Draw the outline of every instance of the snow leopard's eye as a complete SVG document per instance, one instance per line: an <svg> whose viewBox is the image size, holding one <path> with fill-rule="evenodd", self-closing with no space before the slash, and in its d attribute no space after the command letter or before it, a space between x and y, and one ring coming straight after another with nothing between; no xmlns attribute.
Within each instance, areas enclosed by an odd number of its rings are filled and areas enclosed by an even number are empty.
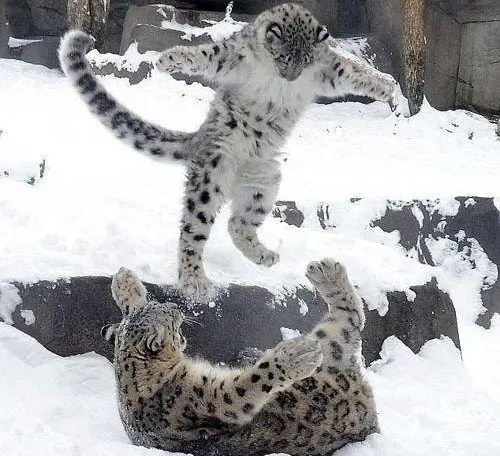
<svg viewBox="0 0 500 456"><path fill-rule="evenodd" d="M319 43L326 40L329 36L329 34L327 30L324 26L320 26L316 31L316 42Z"/></svg>
<svg viewBox="0 0 500 456"><path fill-rule="evenodd" d="M282 34L282 29L279 24L275 23L271 23L268 27L266 31L266 37L268 38L272 38L272 34L273 35L278 38L281 38Z"/></svg>

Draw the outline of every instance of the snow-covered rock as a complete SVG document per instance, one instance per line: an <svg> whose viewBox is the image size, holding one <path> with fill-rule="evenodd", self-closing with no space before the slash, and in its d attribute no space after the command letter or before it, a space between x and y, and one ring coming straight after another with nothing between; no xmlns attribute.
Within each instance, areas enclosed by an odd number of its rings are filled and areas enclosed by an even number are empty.
<svg viewBox="0 0 500 456"><path fill-rule="evenodd" d="M233 285L221 292L219 297L208 305L194 307L184 302L172 286L168 287L148 284L148 292L160 302L177 302L185 313L196 320L198 324L186 327L184 332L189 341L188 351L214 361L232 364L238 359L242 351L251 348L265 349L271 347L281 340L283 334L280 328L292 328L304 334L311 330L326 312L326 308L322 300L316 296L311 288L292 290L276 295L261 287ZM110 294L110 277L80 277L67 280L43 281L27 285L17 283L13 289L18 293L16 302L8 301L3 309L0 294L0 317L5 314L12 318L16 327L33 336L53 352L65 356L94 351L112 359L112 346L100 337L100 330L105 324L119 322L121 316ZM445 335L451 338L456 346L460 347L457 323L453 305L447 294L440 290L434 279L425 284L409 288L406 292L388 291L384 296L387 302L387 308L382 316L377 310L367 311L367 321L363 336L363 353L366 361L371 362L377 358L386 338L393 335L397 336L416 352L428 341ZM27 309L31 310L35 320L26 320L22 313Z"/></svg>

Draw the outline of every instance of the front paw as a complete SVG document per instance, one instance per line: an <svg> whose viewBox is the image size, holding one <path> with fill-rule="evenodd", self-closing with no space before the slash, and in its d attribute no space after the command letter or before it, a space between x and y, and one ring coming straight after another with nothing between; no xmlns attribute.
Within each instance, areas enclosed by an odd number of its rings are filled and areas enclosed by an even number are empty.
<svg viewBox="0 0 500 456"><path fill-rule="evenodd" d="M311 376L322 363L323 357L321 346L318 340L310 339L304 337L300 337L291 340L283 341L275 347L273 355L277 359L276 363L281 366L281 374L290 381L297 381Z"/></svg>
<svg viewBox="0 0 500 456"><path fill-rule="evenodd" d="M156 68L160 71L168 73L177 73L190 68L194 62L194 56L189 47L183 46L176 46L163 52L160 56L156 64Z"/></svg>
<svg viewBox="0 0 500 456"><path fill-rule="evenodd" d="M396 83L394 87L394 90L388 102L391 110L397 117L402 115L404 117L410 117L410 111L408 101L406 97L402 93L400 85Z"/></svg>
<svg viewBox="0 0 500 456"><path fill-rule="evenodd" d="M334 293L340 293L345 291L350 285L345 267L341 263L329 258L325 258L318 262L316 261L309 263L306 272L306 276L321 294Z"/></svg>

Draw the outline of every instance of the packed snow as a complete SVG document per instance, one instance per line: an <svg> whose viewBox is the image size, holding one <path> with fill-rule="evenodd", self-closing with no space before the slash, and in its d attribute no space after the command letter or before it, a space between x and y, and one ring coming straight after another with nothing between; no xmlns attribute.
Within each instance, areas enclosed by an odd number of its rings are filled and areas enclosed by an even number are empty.
<svg viewBox="0 0 500 456"><path fill-rule="evenodd" d="M439 112L425 103L421 113L411 118L395 117L386 105L377 102L367 105L353 102L311 106L284 148L283 179L279 199L295 201L306 218L301 229L269 217L261 230L263 241L280 252L281 262L270 270L250 264L233 246L226 231L228 208L218 217L206 251L207 273L222 287L232 282L266 287L278 295L309 285L303 274L308 261L331 255L344 262L370 309L387 312L386 291L401 290L411 299L415 296L409 288L437 277L440 287L449 293L456 307L467 374L458 353L449 340L430 341L417 356L395 339L386 340L381 361L371 366L368 373L374 385L380 411L382 433L340 450L339 456L384 455L498 455L500 450L497 434L500 423L500 318L496 314L488 331L473 324L482 307L479 292L497 279L497 269L474 240L466 252L458 246L463 233L429 244L436 266L420 265L416 252L407 252L399 245L399 232L386 233L370 224L383 214L389 198L395 205L415 199L429 199L428 204L443 215L457 212L456 195L499 196L500 144L493 125L481 116L464 111ZM134 269L146 281L171 284L176 278L177 241L184 172L181 166L155 163L119 143L94 120L59 72L16 61L0 60L0 242L0 316L6 323L20 300L12 281L26 282L85 275L112 275L121 265ZM130 446L122 429L115 404L111 364L94 354L61 359L43 349L38 343L5 324L0 324L0 448L8 455L100 454L149 455L165 453ZM101 80L117 97L146 118L173 129L193 131L203 122L213 91L198 84L188 85L153 70L151 77L132 87L126 80L108 76ZM22 309L27 325L37 320L31 309ZM329 209L322 227L317 215L319 206ZM132 47L125 62L138 62L138 54ZM38 176L44 162L44 176L28 184L29 177ZM293 329L282 328L284 337L294 337ZM104 64L107 57L93 55Z"/></svg>
<svg viewBox="0 0 500 456"><path fill-rule="evenodd" d="M34 340L7 325L0 323L0 421L0 449L8 456L39 456L95 454L101 456L173 455L161 451L132 446L128 441L120 422L115 397L112 367L106 359L93 353L65 358L54 355L46 350ZM458 351L449 339L433 340L426 344L417 356L395 338L390 338L384 344L381 360L374 363L367 372L376 396L382 433L369 436L365 442L345 446L336 456L422 456L426 455L461 456L494 456L500 454L498 431L500 427L500 404L494 402L471 382L464 368Z"/></svg>

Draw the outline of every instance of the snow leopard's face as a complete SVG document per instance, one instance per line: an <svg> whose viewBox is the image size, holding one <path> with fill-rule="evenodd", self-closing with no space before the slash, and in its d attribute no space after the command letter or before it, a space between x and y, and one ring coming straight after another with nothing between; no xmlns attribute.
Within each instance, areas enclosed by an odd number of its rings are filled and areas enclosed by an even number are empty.
<svg viewBox="0 0 500 456"><path fill-rule="evenodd" d="M124 316L115 333L115 348L130 350L136 357L145 359L154 358L172 358L179 355L186 348L186 340L182 333L181 327L185 317L175 304L169 303L160 303L151 301L142 308L136 310L129 315Z"/></svg>
<svg viewBox="0 0 500 456"><path fill-rule="evenodd" d="M313 64L320 54L329 35L325 27L318 23L311 13L299 5L290 3L286 3L265 12L258 17L255 23L265 48L270 55L280 76L289 81L293 81L301 75L304 69Z"/></svg>

